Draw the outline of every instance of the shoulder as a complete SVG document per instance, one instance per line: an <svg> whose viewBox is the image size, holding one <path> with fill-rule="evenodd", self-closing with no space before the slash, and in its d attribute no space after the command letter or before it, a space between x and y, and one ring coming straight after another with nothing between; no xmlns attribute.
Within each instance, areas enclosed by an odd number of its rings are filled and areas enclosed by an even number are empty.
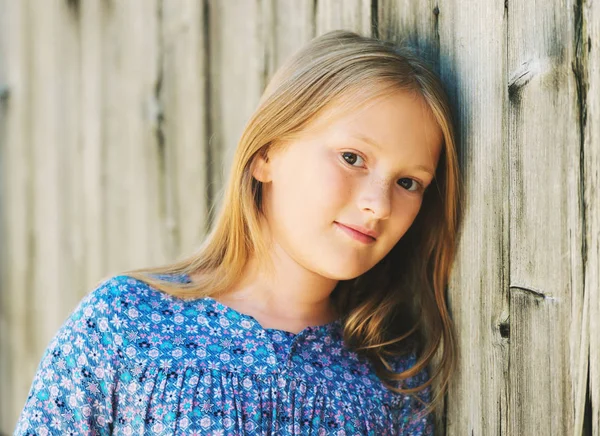
<svg viewBox="0 0 600 436"><path fill-rule="evenodd" d="M177 319L176 315L186 309L186 302L156 289L144 282L126 275L115 275L105 280L88 295L82 303L85 308L85 312L92 316L98 317L104 322L108 322L110 328L115 335L116 346L126 346L131 342L121 335L126 335L130 338L135 338L140 331L149 332L151 326L160 332L162 327ZM162 334L166 330L162 328Z"/></svg>
<svg viewBox="0 0 600 436"><path fill-rule="evenodd" d="M121 292L119 288L122 278L113 277L103 281L84 297L62 324L44 351L14 434L64 434L69 428L79 434L93 434L98 429L106 430L111 418L107 411L112 410L111 395L115 385L115 369L114 364L116 353L114 331L111 314Z"/></svg>
<svg viewBox="0 0 600 436"><path fill-rule="evenodd" d="M114 276L102 281L83 297L65 320L52 339L44 354L42 364L62 353L72 350L94 350L94 356L103 351L102 356L108 359L112 359L114 341L115 323L118 327L117 315L121 309L120 299L123 294L123 286L127 279L125 276Z"/></svg>
<svg viewBox="0 0 600 436"><path fill-rule="evenodd" d="M94 309L106 309L105 313L97 310L103 321L107 322L112 334L112 343L116 358L115 363L119 366L155 365L157 361L165 365L180 364L184 361L198 360L206 357L205 345L222 339L226 332L221 330L217 321L213 319L216 314L210 311L212 305L203 299L184 300L163 292L140 280L124 275L117 275L105 281L103 285L96 289L90 297ZM164 277L170 282L174 277Z"/></svg>
<svg viewBox="0 0 600 436"><path fill-rule="evenodd" d="M123 333L132 329L137 330L141 321L140 313L145 310L148 314L160 308L160 301L164 298L161 292L140 281L125 275L114 275L101 281L87 294L80 301L63 324L54 338L53 342L62 342L76 339L96 342L106 349L109 355L121 354L120 348L124 343Z"/></svg>
<svg viewBox="0 0 600 436"><path fill-rule="evenodd" d="M110 317L117 303L119 292L120 277L112 277L101 282L80 300L78 304L65 321L59 330L54 340L61 340L65 335L69 336L75 333L106 333L110 331Z"/></svg>
<svg viewBox="0 0 600 436"><path fill-rule="evenodd" d="M163 293L144 282L126 275L120 274L105 279L82 300L78 309L90 316L109 317L113 328L118 331L132 327L144 317L152 317L153 313L170 312L165 308L179 305L183 306L184 301Z"/></svg>
<svg viewBox="0 0 600 436"><path fill-rule="evenodd" d="M98 329L99 331L106 332L110 330L120 330L124 327L122 322L119 317L122 315L132 301L136 298L136 294L140 294L144 292L140 282L125 275L115 275L103 280L92 289L80 302L67 320L67 323L83 324L87 325L90 329Z"/></svg>
<svg viewBox="0 0 600 436"><path fill-rule="evenodd" d="M150 287L145 283L124 275L115 275L101 281L83 298L67 318L52 339L43 354L15 431L17 435L33 434L65 434L69 429L78 434L109 434L117 394L123 387L122 381L130 379L132 364L151 360L154 355L171 353L175 351L171 340L174 334L185 337L184 332L174 327L181 319L177 311L184 307L178 300Z"/></svg>
<svg viewBox="0 0 600 436"><path fill-rule="evenodd" d="M124 301L133 290L135 285L139 285L140 282L125 275L115 275L103 280L92 289L80 302L72 314L71 318L78 318L82 316L91 317L100 317L122 311Z"/></svg>

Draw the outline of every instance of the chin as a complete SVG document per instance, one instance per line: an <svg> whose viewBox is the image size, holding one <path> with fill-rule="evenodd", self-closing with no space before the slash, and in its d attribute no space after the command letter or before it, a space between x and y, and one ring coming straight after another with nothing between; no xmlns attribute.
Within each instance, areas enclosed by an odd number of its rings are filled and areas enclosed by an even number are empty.
<svg viewBox="0 0 600 436"><path fill-rule="evenodd" d="M321 266L316 272L321 275L330 279L337 280L350 280L360 276L370 269L363 266L362 267L358 266L354 267L350 266L346 263L346 264L335 265L331 265L327 267Z"/></svg>

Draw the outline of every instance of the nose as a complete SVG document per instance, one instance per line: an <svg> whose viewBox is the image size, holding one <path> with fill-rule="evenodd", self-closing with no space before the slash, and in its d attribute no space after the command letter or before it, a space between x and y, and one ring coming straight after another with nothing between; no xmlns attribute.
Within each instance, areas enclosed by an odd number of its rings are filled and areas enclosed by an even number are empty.
<svg viewBox="0 0 600 436"><path fill-rule="evenodd" d="M366 183L365 186L361 191L358 203L360 209L370 214L370 218L381 220L387 219L391 212L391 189L390 184L386 180L378 179L373 179Z"/></svg>

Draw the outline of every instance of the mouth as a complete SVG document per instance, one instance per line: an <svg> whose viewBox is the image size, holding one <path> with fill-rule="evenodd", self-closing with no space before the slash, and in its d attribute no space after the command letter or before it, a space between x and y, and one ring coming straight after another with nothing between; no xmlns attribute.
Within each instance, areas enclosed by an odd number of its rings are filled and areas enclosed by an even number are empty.
<svg viewBox="0 0 600 436"><path fill-rule="evenodd" d="M361 232L348 226L335 221L334 224L342 231L347 235L357 241L367 244L371 244L375 242L376 238Z"/></svg>

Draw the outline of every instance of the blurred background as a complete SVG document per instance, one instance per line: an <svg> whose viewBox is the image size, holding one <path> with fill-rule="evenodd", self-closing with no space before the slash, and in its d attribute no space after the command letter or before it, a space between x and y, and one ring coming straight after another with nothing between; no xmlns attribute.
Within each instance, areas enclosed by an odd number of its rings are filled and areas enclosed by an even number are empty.
<svg viewBox="0 0 600 436"><path fill-rule="evenodd" d="M459 254L447 294L460 345L459 368L437 421L435 434L470 435L600 435L600 278L600 4L591 0L437 0L0 0L0 434L11 434L45 347L72 310L102 277L128 269L159 265L195 250L206 233L226 179L233 150L271 75L284 59L314 37L332 29L346 29L411 46L429 60L444 81L455 110L467 198Z"/></svg>

